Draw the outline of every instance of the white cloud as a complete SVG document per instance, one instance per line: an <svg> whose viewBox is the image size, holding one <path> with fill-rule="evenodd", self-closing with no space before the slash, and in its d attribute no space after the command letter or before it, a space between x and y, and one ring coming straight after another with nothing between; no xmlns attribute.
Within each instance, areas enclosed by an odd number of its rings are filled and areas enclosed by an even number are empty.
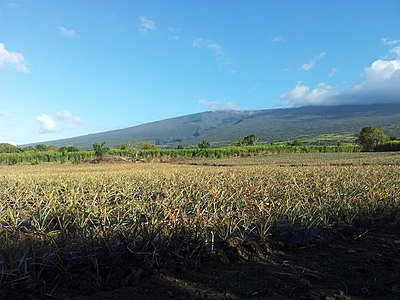
<svg viewBox="0 0 400 300"><path fill-rule="evenodd" d="M225 48L221 45L213 41L205 39L199 38L197 38L192 41L192 47L202 49L206 49L210 51L214 56L216 60L225 65L231 64L231 59L224 49Z"/></svg>
<svg viewBox="0 0 400 300"><path fill-rule="evenodd" d="M360 81L349 86L341 89L336 88L326 83L320 83L315 88L305 85L299 81L294 88L289 92L282 95L281 100L286 104L295 106L308 105L328 105L351 104L393 103L400 103L400 50L398 46L389 51L394 57L391 59L378 59L373 62L366 68L365 68Z"/></svg>
<svg viewBox="0 0 400 300"><path fill-rule="evenodd" d="M68 111L59 111L56 115L57 119L64 125L60 129L56 121L52 116L45 114L38 115L36 118L37 121L40 125L39 132L44 134L58 132L66 128L74 128L82 124L82 120L78 117L73 115Z"/></svg>
<svg viewBox="0 0 400 300"><path fill-rule="evenodd" d="M391 46L393 45L400 44L400 40L391 40L388 38L383 38L382 37L381 42L386 45L391 45Z"/></svg>
<svg viewBox="0 0 400 300"><path fill-rule="evenodd" d="M41 114L36 117L36 120L39 122L40 126L39 132L45 134L49 133L53 133L57 131L57 125L54 119L50 116L45 114Z"/></svg>
<svg viewBox="0 0 400 300"><path fill-rule="evenodd" d="M57 117L70 128L74 128L79 125L83 123L82 122L80 118L71 114L69 111L59 111L61 112L57 112Z"/></svg>
<svg viewBox="0 0 400 300"><path fill-rule="evenodd" d="M327 100L335 94L335 88L329 84L323 83L318 84L317 88L312 88L303 84L302 82L298 82L294 88L288 93L281 96L281 100L283 100L287 104L292 106L311 105L328 105Z"/></svg>
<svg viewBox="0 0 400 300"><path fill-rule="evenodd" d="M226 102L222 103L218 101L209 100L203 99L199 99L198 102L201 105L207 107L208 110L215 111L234 110L238 110L240 108L239 107L236 103L232 102Z"/></svg>
<svg viewBox="0 0 400 300"><path fill-rule="evenodd" d="M332 69L329 74L329 77L332 77L336 75L337 71L337 69L336 68L332 68Z"/></svg>
<svg viewBox="0 0 400 300"><path fill-rule="evenodd" d="M393 78L400 75L400 60L388 60L378 59L372 63L370 67L366 68L364 74L367 82L370 83L390 81Z"/></svg>
<svg viewBox="0 0 400 300"><path fill-rule="evenodd" d="M3 43L0 43L0 69L4 68L7 66L11 66L15 68L18 72L24 73L28 73L30 71L29 70L26 64L24 57L21 53L13 52L8 51Z"/></svg>
<svg viewBox="0 0 400 300"><path fill-rule="evenodd" d="M273 43L281 43L285 42L285 39L283 37L279 36L274 36L276 37L272 37L270 41Z"/></svg>
<svg viewBox="0 0 400 300"><path fill-rule="evenodd" d="M366 88L376 87L382 85L388 85L397 86L400 91L400 47L395 47L390 50L390 53L394 55L393 59L378 59L373 62L370 66L365 69L363 74L364 80L360 83L354 87L361 88L359 87Z"/></svg>
<svg viewBox="0 0 400 300"><path fill-rule="evenodd" d="M59 27L59 33L60 31L61 35L67 38L73 38L77 37L77 32L76 34L75 30L66 28L62 26Z"/></svg>
<svg viewBox="0 0 400 300"><path fill-rule="evenodd" d="M399 60L400 58L400 46L396 47L395 47L390 50L391 53L395 55Z"/></svg>
<svg viewBox="0 0 400 300"><path fill-rule="evenodd" d="M300 69L303 71L308 71L313 68L318 61L323 58L326 54L325 52L321 52L321 53L317 55L313 58L307 63L303 64Z"/></svg>
<svg viewBox="0 0 400 300"><path fill-rule="evenodd" d="M139 19L139 23L137 27L138 27L139 32L143 33L147 33L148 31L152 31L156 30L156 26L154 21L144 16L141 16Z"/></svg>

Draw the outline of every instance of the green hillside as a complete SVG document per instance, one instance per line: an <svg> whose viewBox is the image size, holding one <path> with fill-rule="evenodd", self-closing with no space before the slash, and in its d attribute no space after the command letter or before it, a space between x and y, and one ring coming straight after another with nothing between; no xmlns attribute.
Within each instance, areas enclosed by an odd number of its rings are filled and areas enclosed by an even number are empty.
<svg viewBox="0 0 400 300"><path fill-rule="evenodd" d="M69 145L73 145L83 149L92 147L93 143L104 142L110 147L137 142L148 142L156 144L162 147L174 147L181 145L186 147L195 146L202 140L207 140L214 146L230 145L241 137L253 133L259 137L261 143L273 143L297 140L316 143L323 143L352 142L362 127L371 126L382 128L389 135L400 137L400 104L376 104L372 105L313 106L294 108L247 111L225 111L205 112L168 119L127 128L54 141L48 141L43 143L59 147Z"/></svg>

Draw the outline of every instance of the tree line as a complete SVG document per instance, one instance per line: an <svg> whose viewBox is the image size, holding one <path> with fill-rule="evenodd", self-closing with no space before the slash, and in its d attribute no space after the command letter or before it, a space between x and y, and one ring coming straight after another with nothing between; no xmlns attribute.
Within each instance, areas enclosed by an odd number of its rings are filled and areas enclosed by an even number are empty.
<svg viewBox="0 0 400 300"><path fill-rule="evenodd" d="M400 140L397 140L395 137L386 135L383 130L375 127L368 126L362 128L360 132L357 136L356 143L362 147L362 151L400 151ZM39 144L34 146L25 147L21 148L7 143L0 143L0 153L21 153L44 152L59 152L61 157L75 157L72 155L67 156L70 154L80 152L82 150L75 146L65 146L58 148L52 145ZM119 146L118 149L123 150L152 150L156 151L160 149L154 144L146 142L139 142L132 146L125 144ZM254 134L250 134L240 138L232 144L233 146L240 147L255 146L260 139ZM93 144L93 149L95 157L101 158L111 150L104 143L97 143ZM200 149L206 149L211 148L210 141L203 140L196 146ZM303 145L300 141L297 140L287 143L288 146L298 147ZM175 148L178 150L185 149L181 144Z"/></svg>

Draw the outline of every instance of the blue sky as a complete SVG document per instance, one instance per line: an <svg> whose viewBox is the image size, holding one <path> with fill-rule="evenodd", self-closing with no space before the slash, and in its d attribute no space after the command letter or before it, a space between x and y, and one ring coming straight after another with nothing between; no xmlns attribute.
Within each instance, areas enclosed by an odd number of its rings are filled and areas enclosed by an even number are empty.
<svg viewBox="0 0 400 300"><path fill-rule="evenodd" d="M0 142L9 142L17 145L51 140L122 128L167 118L210 110L249 110L308 105L365 104L376 102L400 102L400 1L333 1L201 0L162 0L156 1L116 0L0 0Z"/></svg>

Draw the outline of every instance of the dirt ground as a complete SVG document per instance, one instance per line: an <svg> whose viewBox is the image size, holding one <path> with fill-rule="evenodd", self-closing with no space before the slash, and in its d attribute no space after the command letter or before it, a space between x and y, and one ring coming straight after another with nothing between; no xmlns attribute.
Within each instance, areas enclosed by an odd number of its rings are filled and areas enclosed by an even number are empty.
<svg viewBox="0 0 400 300"><path fill-rule="evenodd" d="M220 249L210 258L190 263L180 259L163 262L151 272L135 266L122 266L109 273L106 284L80 276L65 276L55 290L46 296L40 292L40 286L33 287L23 286L0 293L0 298L7 299L133 299L327 299L400 299L400 214L379 220L367 226L342 228L322 237L317 238L306 243L294 244L275 240L263 244L235 239ZM127 277L126 270L130 270Z"/></svg>

